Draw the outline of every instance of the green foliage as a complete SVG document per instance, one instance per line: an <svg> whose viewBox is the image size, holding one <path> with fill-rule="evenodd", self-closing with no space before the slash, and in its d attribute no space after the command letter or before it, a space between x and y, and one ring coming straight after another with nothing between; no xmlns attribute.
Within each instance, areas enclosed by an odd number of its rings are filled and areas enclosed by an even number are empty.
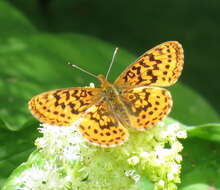
<svg viewBox="0 0 220 190"><path fill-rule="evenodd" d="M200 125L195 127L191 127L188 129L188 133L190 137L197 137L201 138L205 140L212 141L220 143L220 124L214 123L210 123L208 124Z"/></svg>
<svg viewBox="0 0 220 190"><path fill-rule="evenodd" d="M215 143L205 140L203 140L199 138L189 138L188 140L184 141L183 146L184 146L183 157L183 168L182 183L179 187L184 187L183 189L188 186L195 184L201 183L211 187L220 188L220 180L219 182L220 177L219 166L220 160L219 143ZM200 190L206 190L206 188L204 188ZM210 134L211 136L214 134Z"/></svg>
<svg viewBox="0 0 220 190"><path fill-rule="evenodd" d="M29 22L27 18L16 9L4 1L0 1L0 76L0 166L0 187L2 186L9 175L16 167L22 168L26 166L20 164L26 160L30 152L34 150L33 142L39 134L36 129L38 125L37 121L31 116L27 108L27 103L30 98L35 95L42 92L53 89L75 86L85 86L92 82L96 82L95 79L77 70L68 67L65 63L69 61L97 74L106 72L114 50L115 46L89 36L72 33L70 34L58 34L44 33L39 31ZM220 159L219 147L220 137L220 132L219 115L203 97L193 90L179 82L176 86L170 88L174 99L174 108L170 116L192 127L187 128L189 138L184 141L184 160L182 179L181 190L186 190L197 189L204 190L211 186L220 188ZM128 64L135 60L135 57L123 50L120 50L110 76L112 82ZM140 181L143 188L150 184L145 181ZM18 168L15 172L19 172Z"/></svg>
<svg viewBox="0 0 220 190"><path fill-rule="evenodd" d="M1 170L0 177L0 187L2 186L4 182L15 168L27 159L28 155L34 150L34 141L37 137L37 133L33 125L28 125L27 127L22 129L18 131L12 131L8 129L2 128L0 128L0 172Z"/></svg>
<svg viewBox="0 0 220 190"><path fill-rule="evenodd" d="M9 5L3 1L0 1L0 21L1 19L0 26L1 30L0 31L1 35L1 39L3 39L9 37L20 35L24 35L36 32L35 27L29 22L27 18L22 15L18 10ZM10 50L0 44L0 52Z"/></svg>

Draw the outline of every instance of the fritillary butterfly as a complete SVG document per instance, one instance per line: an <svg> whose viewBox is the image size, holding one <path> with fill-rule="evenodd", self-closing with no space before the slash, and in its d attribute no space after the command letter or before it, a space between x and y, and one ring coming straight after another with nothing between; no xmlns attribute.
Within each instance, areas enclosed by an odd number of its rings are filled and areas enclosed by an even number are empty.
<svg viewBox="0 0 220 190"><path fill-rule="evenodd" d="M170 86L174 84L180 76L183 66L184 59L183 50L181 44L175 41L170 41L161 44L153 48L142 55L132 64L126 68L113 84L109 83L103 75L97 75L101 83L101 88L68 88L49 91L38 95L32 98L29 102L29 108L31 112L39 121L53 125L60 126L71 126L73 122L82 117L79 127L79 130L85 138L92 143L104 147L112 147L124 143L128 138L129 134L126 127L131 127L140 130L149 129L164 118L170 112L172 105L172 98L170 92L162 87Z"/></svg>

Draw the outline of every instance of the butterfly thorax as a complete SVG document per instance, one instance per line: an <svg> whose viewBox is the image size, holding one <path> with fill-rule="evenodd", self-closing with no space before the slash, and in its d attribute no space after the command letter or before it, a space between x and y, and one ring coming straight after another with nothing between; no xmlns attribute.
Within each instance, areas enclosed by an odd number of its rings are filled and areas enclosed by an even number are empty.
<svg viewBox="0 0 220 190"><path fill-rule="evenodd" d="M118 98L119 94L118 90L116 89L114 85L107 81L105 77L102 75L98 75L99 80L100 78L102 93L101 91L101 95L105 100L106 101L114 101Z"/></svg>
<svg viewBox="0 0 220 190"><path fill-rule="evenodd" d="M115 86L117 85L112 84L106 80L106 78L102 75L98 75L98 77L100 80L102 89L101 94L102 99L103 97L103 101L107 103L108 108L115 117L125 126L130 126L130 122L128 116L127 110L121 98L121 90L120 86Z"/></svg>

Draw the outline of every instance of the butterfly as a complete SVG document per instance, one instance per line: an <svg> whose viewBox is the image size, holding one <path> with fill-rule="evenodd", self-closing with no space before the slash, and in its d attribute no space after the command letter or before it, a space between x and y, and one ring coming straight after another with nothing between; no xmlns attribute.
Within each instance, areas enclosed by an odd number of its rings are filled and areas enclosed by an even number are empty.
<svg viewBox="0 0 220 190"><path fill-rule="evenodd" d="M171 109L172 105L172 98L170 92L162 87L172 86L177 81L181 73L183 67L184 59L183 49L180 43L176 41L168 41L157 46L151 49L146 52L124 70L115 81L112 85L102 74L97 76L101 83L101 88L83 87L77 87L54 90L42 93L32 98L29 102L29 108L32 114L41 122L58 126L70 126L80 118L82 118L79 125L79 130L86 140L96 145L103 147L112 147L124 143L129 137L128 127L134 128L141 131L148 129L152 127L167 116Z"/></svg>

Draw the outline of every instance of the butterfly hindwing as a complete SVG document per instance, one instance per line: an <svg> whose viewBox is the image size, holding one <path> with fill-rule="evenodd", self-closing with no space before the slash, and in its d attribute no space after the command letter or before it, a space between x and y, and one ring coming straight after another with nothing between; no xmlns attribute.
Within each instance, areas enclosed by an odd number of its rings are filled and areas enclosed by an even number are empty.
<svg viewBox="0 0 220 190"><path fill-rule="evenodd" d="M147 129L153 126L160 121L170 112L172 105L172 99L170 94L168 90L162 88L154 87L136 87L138 88L129 89L125 91L124 92L121 96L121 98L127 110L130 123L131 127L141 130Z"/></svg>
<svg viewBox="0 0 220 190"><path fill-rule="evenodd" d="M128 133L126 128L122 126L122 124L118 121L116 119L112 114L108 108L107 102L102 101L96 105L92 106L86 114L81 123L80 124L80 128L79 126L80 131L87 140L92 143L103 147L110 147L121 144L127 140L128 138Z"/></svg>

